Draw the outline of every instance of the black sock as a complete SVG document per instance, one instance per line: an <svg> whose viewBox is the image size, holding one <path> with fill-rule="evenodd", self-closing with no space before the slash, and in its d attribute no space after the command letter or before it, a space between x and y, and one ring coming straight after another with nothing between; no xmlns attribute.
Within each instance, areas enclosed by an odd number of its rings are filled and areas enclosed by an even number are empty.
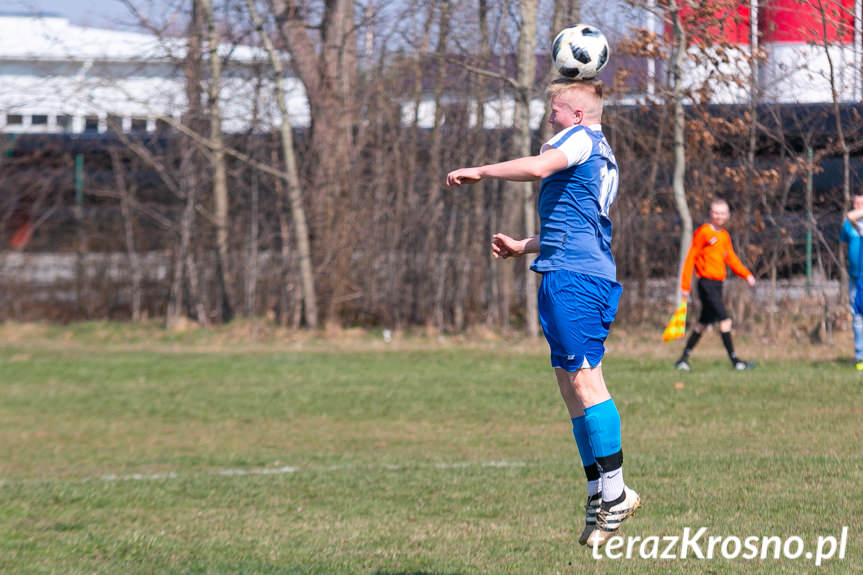
<svg viewBox="0 0 863 575"><path fill-rule="evenodd" d="M731 331L727 332L722 332L720 333L722 340L727 352L729 357L733 363L738 361L734 348L732 340Z"/></svg>
<svg viewBox="0 0 863 575"><path fill-rule="evenodd" d="M604 509L609 509L614 506L624 501L626 496L625 490L619 497L612 501L607 501L603 500L600 506Z"/></svg>
<svg viewBox="0 0 863 575"><path fill-rule="evenodd" d="M680 360L684 360L688 358L692 350L697 344L701 336L701 332L693 331L687 341Z"/></svg>
<svg viewBox="0 0 863 575"><path fill-rule="evenodd" d="M599 468L596 462L588 466L584 466L584 470L588 481L592 481L599 480L601 476L600 473Z"/></svg>

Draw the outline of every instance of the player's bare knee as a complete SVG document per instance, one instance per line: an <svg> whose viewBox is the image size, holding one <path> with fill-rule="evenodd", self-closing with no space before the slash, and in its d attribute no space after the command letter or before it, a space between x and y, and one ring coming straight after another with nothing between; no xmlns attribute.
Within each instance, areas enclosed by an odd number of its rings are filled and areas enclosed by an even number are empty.
<svg viewBox="0 0 863 575"><path fill-rule="evenodd" d="M590 405L596 402L596 398L608 396L607 390L600 367L581 369L574 373L572 380L573 390L583 405Z"/></svg>
<svg viewBox="0 0 863 575"><path fill-rule="evenodd" d="M722 332L730 332L732 328L732 319L728 319L722 320L719 325L721 333Z"/></svg>

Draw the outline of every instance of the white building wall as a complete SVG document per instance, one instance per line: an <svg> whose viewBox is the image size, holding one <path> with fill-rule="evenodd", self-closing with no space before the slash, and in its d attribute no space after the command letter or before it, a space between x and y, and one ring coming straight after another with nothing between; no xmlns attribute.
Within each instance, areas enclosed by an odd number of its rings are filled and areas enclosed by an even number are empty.
<svg viewBox="0 0 863 575"><path fill-rule="evenodd" d="M87 131L88 117L98 130L104 130L108 115L120 117L124 127L143 124L149 132L155 129L157 116L179 117L186 108L184 77L178 65L185 49L180 39L159 40L151 35L78 27L59 17L0 16L0 132L62 133ZM765 44L767 59L760 67L761 101L783 103L829 102L831 97L827 60L822 47L797 44ZM712 103L746 103L750 99L748 45L726 53L692 47L683 79L693 90L707 84ZM223 52L231 51L231 59L224 71L222 98L225 131L232 132L246 131L253 114L255 82L251 80L253 64L268 61L265 53L250 47L224 46ZM863 83L853 46L831 47L840 101L857 102ZM309 104L301 83L294 77L285 80L287 105L293 127L310 126ZM509 97L484 102L484 129L496 129L513 126L515 102ZM270 84L261 87L257 108L262 127L278 126L280 120ZM418 111L419 126L430 129L434 116L434 102L424 99ZM531 103L531 128L538 129L546 103L539 97ZM402 102L402 120L406 126L415 123L413 103ZM470 122L475 127L477 119L474 107Z"/></svg>
<svg viewBox="0 0 863 575"><path fill-rule="evenodd" d="M767 103L800 104L832 102L829 63L823 46L799 44L767 44L761 47L767 57L759 66L760 100ZM684 66L683 81L686 89L699 90L705 87L710 95L710 104L740 104L748 102L751 96L749 53L749 45L735 48L726 48L721 53L714 48L706 49L695 47L688 50L689 56ZM834 78L839 102L857 102L861 83L861 71L854 65L855 53L851 45L829 47L830 56L833 62Z"/></svg>
<svg viewBox="0 0 863 575"><path fill-rule="evenodd" d="M832 101L829 61L823 46L773 43L763 47L767 54L769 65L763 67L762 81L765 98L769 100L784 103L815 103ZM835 88L840 102L857 102L856 93L861 81L861 71L854 65L855 57L852 45L839 46L835 45L828 48L833 64Z"/></svg>
<svg viewBox="0 0 863 575"><path fill-rule="evenodd" d="M183 46L175 40L163 42L149 35L77 27L58 17L41 18L0 15L0 131L34 133L87 131L87 117L98 117L98 131L105 131L108 115L120 118L123 126L131 129L133 118L143 123L149 131L156 129L156 118L163 116L177 119L186 108L185 78L177 63L182 58ZM230 132L246 131L252 116L256 82L252 80L252 65L267 61L266 54L248 47L226 47L221 50L231 52L231 59L224 71L221 99L225 131ZM310 120L309 106L302 84L295 78L288 78L284 83L290 120L294 127L308 127ZM272 83L264 82L259 97L259 117L265 126L279 125L280 120L273 96ZM47 116L47 123L37 125L32 122L35 117ZM71 117L65 124L61 118Z"/></svg>
<svg viewBox="0 0 863 575"><path fill-rule="evenodd" d="M749 46L739 46L741 47L718 49L714 47L707 48L693 47L688 50L688 57L684 62L682 81L686 90L702 91L705 87L710 95L710 103L719 104L730 104L746 102L750 99L750 84L751 70L749 62Z"/></svg>
<svg viewBox="0 0 863 575"><path fill-rule="evenodd" d="M499 129L513 126L515 121L515 114L516 106L513 98L510 97L502 99L494 99L487 101L484 105L484 129ZM531 129L535 130L540 127L545 111L546 104L543 99L539 98L531 101L529 107L529 121ZM470 119L471 128L477 126L477 117L474 104L474 111L471 112Z"/></svg>

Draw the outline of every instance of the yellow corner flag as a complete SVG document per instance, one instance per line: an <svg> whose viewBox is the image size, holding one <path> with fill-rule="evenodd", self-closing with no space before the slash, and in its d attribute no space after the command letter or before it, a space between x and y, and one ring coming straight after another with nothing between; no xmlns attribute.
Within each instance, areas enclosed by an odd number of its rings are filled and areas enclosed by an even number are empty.
<svg viewBox="0 0 863 575"><path fill-rule="evenodd" d="M663 341L666 342L676 339L683 338L685 334L687 303L685 299L677 309L672 316L666 327L662 337Z"/></svg>

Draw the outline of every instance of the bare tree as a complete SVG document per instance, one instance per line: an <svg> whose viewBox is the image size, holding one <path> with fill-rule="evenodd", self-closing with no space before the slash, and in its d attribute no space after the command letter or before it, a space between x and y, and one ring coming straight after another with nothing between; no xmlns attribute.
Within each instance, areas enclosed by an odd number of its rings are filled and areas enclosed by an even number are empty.
<svg viewBox="0 0 863 575"><path fill-rule="evenodd" d="M179 247L173 250L174 263L172 283L166 321L169 328L175 326L185 314L184 307L184 276L188 276L198 322L202 325L208 325L209 321L204 293L199 280L197 265L192 242L195 225L199 182L199 151L193 146L183 146L180 154L179 183L173 180L164 165L153 163L164 182L174 189L176 195L185 201L179 226ZM203 120L202 97L203 55L203 16L199 2L193 2L187 37L187 49L183 65L186 83L187 111L184 123L193 131L201 131ZM140 150L146 156L146 151Z"/></svg>
<svg viewBox="0 0 863 575"><path fill-rule="evenodd" d="M218 279L220 288L221 318L224 322L232 320L235 299L232 295L234 286L230 250L229 225L229 204L226 163L222 129L222 115L220 101L222 82L222 61L219 52L220 36L218 30L211 0L192 0L199 4L206 27L207 53L209 72L207 86L209 126L209 138L212 145L209 157L212 174L212 188L215 207L216 238L218 258Z"/></svg>
<svg viewBox="0 0 863 575"><path fill-rule="evenodd" d="M120 195L121 212L123 220L125 245L129 263L131 282L131 310L132 320L138 323L142 318L141 308L142 304L142 295L141 290L142 274L138 255L135 245L134 220L131 206L134 201L134 193L127 183L126 178L126 169L116 148L112 147L109 151L117 191Z"/></svg>
<svg viewBox="0 0 863 575"><path fill-rule="evenodd" d="M671 63L673 112L672 119L673 161L673 172L672 187L674 203L681 220L680 243L677 278L682 276L684 262L692 240L693 224L686 197L685 182L686 163L685 142L685 113L683 103L684 89L682 84L683 64L687 47L687 38L680 14L680 6L676 0L670 0L668 10L673 29L673 43ZM681 296L678 291L675 299L679 303Z"/></svg>
<svg viewBox="0 0 863 575"><path fill-rule="evenodd" d="M748 90L749 96L748 140L747 145L746 165L749 176L749 185L742 186L743 200L743 219L744 223L740 250L744 257L748 257L750 253L753 207L753 186L758 178L756 163L759 125L758 120L758 114L761 91L759 77L759 68L760 56L759 51L758 12L757 3L752 2L750 6L749 14L750 18L750 45L749 64L750 74ZM741 296L737 300L735 317L739 326L744 324L747 320L748 315L744 313L745 299Z"/></svg>
<svg viewBox="0 0 863 575"><path fill-rule="evenodd" d="M831 53L829 26L835 28L836 24L831 22L837 13L837 6L831 6L830 13L822 0L814 0L820 16L820 39L828 65L828 77L831 93L831 100L839 149L842 155L843 174L842 181L842 208L843 212L851 208L850 175L850 149L846 141L840 110L836 74ZM848 302L848 274L845 265L839 265L840 283L840 302ZM843 243L839 242L840 261L844 261L845 247Z"/></svg>
<svg viewBox="0 0 863 575"><path fill-rule="evenodd" d="M283 86L284 78L284 70L281 60L264 28L264 24L255 7L254 0L247 0L247 5L252 21L261 41L267 52L274 75L274 90L280 117L279 131L285 170L284 179L293 219L296 246L298 251L301 281L304 305L304 317L308 326L313 329L318 328L318 310L314 276L311 259L311 247L295 152L292 129ZM287 239L283 237L283 246Z"/></svg>
<svg viewBox="0 0 863 575"><path fill-rule="evenodd" d="M355 8L354 0L327 0L321 4L291 0L270 0L281 37L292 58L292 68L304 86L309 100L312 125L309 144L312 185L316 192L314 199L320 223L318 227L322 256L321 263L329 272L322 277L327 288L329 301L326 308L326 322L338 322L338 306L349 285L350 269L349 259L353 230L343 218L350 214L349 207L353 199L350 175L355 162L354 133L357 114L354 95L357 74ZM314 22L307 21L314 15L320 15Z"/></svg>
<svg viewBox="0 0 863 575"><path fill-rule="evenodd" d="M423 82L425 61L430 47L432 30L435 12L435 4L430 2L426 5L421 22L414 24L415 18L420 14L419 10L411 10L406 18L409 23L419 26L419 30L410 30L419 33L419 43L415 45L408 61L400 67L412 80L409 103L410 116L404 137L404 173L400 170L395 170L403 185L399 186L404 191L397 193L395 209L396 214L405 214L404 225L397 224L392 237L396 245L410 245L421 241L418 229L421 217L420 202L417 189L418 154L420 150L421 126L421 108L423 100ZM395 314L394 323L395 327L401 327L402 322L417 321L420 315L417 309L422 298L422 283L415 281L411 283L408 279L412 275L419 276L424 259L415 251L406 253L404 257L394 253L392 257L402 265L396 265L398 284L408 283L404 289L408 297L398 297L400 311ZM396 285L396 292L402 291Z"/></svg>
<svg viewBox="0 0 863 575"><path fill-rule="evenodd" d="M516 94L516 138L514 144L517 157L531 155L530 103L534 93L533 87L536 74L536 33L538 4L538 0L522 0L520 4L521 12L521 24L519 34L518 57L519 61ZM525 270L525 323L527 337L536 338L539 332L536 293L537 289L536 276L530 271L530 258L524 258ZM535 182L524 182L516 185L521 191L525 238L536 234Z"/></svg>
<svg viewBox="0 0 863 575"><path fill-rule="evenodd" d="M443 101L447 72L445 59L441 58L437 60L437 70L434 86L434 117L430 136L429 149L430 165L428 181L428 194L424 211L427 215L429 232L426 238L424 253L428 254L438 252L438 256L432 264L436 270L432 276L434 284L432 307L432 318L437 329L442 332L445 328L444 302L450 258L455 242L453 225L448 225L442 239L439 232L444 214L445 199L443 193L442 147L444 112ZM438 25L437 52L442 56L446 54L450 20L450 0L438 0ZM450 217L450 222L454 221L453 213ZM442 243L443 249L436 249Z"/></svg>

